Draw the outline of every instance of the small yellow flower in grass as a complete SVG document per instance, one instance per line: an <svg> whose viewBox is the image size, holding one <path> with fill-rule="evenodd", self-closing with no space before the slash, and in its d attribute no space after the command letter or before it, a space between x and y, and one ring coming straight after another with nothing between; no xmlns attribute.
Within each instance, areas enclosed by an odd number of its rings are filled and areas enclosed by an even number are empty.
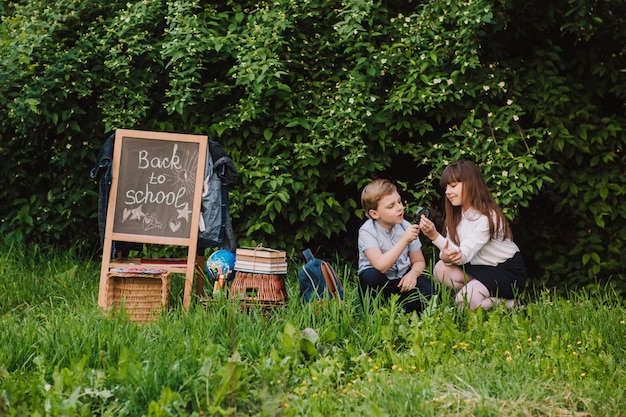
<svg viewBox="0 0 626 417"><path fill-rule="evenodd" d="M436 341L430 341L429 344L431 346L435 345Z"/></svg>
<svg viewBox="0 0 626 417"><path fill-rule="evenodd" d="M345 395L348 391L345 387L342 391Z"/></svg>
<svg viewBox="0 0 626 417"><path fill-rule="evenodd" d="M414 365L412 365L411 368L412 370L416 370L418 368Z"/></svg>
<svg viewBox="0 0 626 417"><path fill-rule="evenodd" d="M313 381L317 380L317 377L316 376L312 376L311 380L312 378L312 382Z"/></svg>
<svg viewBox="0 0 626 417"><path fill-rule="evenodd" d="M370 376L368 379L368 383L369 381L371 383L373 380Z"/></svg>
<svg viewBox="0 0 626 417"><path fill-rule="evenodd" d="M392 365L391 369L394 370L395 370L397 366L395 365L396 364Z"/></svg>
<svg viewBox="0 0 626 417"><path fill-rule="evenodd" d="M286 408L290 408L290 404L288 403L284 403L283 407L284 406Z"/></svg>
<svg viewBox="0 0 626 417"><path fill-rule="evenodd" d="M583 371L580 375L581 377L585 377L586 375L585 371L584 373Z"/></svg>
<svg viewBox="0 0 626 417"><path fill-rule="evenodd" d="M452 349L457 349L457 345L456 344L452 346Z"/></svg>
<svg viewBox="0 0 626 417"><path fill-rule="evenodd" d="M625 320L621 320L620 323L621 324L623 325L626 324L626 321Z"/></svg>

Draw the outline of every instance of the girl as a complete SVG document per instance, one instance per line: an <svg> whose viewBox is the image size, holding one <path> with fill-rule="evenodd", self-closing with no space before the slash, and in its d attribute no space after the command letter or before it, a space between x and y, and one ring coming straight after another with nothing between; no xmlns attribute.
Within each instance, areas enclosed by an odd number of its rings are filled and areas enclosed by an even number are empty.
<svg viewBox="0 0 626 417"><path fill-rule="evenodd" d="M462 160L449 165L444 169L440 181L441 187L445 189L445 221L446 237L442 236L428 218L422 217L420 221L420 229L440 250L440 261L435 265L433 276L449 288L458 290L455 300L460 306L468 306L472 311L480 307L487 309L503 301L507 307L514 307L515 298L525 287L525 266L518 247L512 240L512 232L501 209L494 200L477 166L472 161Z"/></svg>

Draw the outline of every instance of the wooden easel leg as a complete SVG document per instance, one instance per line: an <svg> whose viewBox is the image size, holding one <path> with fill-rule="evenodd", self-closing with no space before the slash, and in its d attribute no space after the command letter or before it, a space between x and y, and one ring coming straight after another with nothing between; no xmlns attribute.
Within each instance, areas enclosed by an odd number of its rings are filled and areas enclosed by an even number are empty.
<svg viewBox="0 0 626 417"><path fill-rule="evenodd" d="M204 292L204 286L205 272L204 274L205 256L200 254L196 259L196 289L197 295L201 297Z"/></svg>

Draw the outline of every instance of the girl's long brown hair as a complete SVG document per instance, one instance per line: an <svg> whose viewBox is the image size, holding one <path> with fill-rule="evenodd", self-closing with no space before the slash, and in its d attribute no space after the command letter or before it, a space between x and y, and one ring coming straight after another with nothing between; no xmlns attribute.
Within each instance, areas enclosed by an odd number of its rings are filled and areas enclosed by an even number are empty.
<svg viewBox="0 0 626 417"><path fill-rule="evenodd" d="M495 201L484 180L481 173L476 164L468 160L460 160L449 165L445 168L441 176L440 183L441 187L445 191L447 185L456 182L463 182L463 202L468 201L471 207L483 214L487 216L489 223L489 228L491 239L503 240L507 238L512 239L512 232L502 211ZM448 236L456 246L460 244L457 232L457 226L461 220L462 212L462 206L454 207L446 197L445 200L445 219L444 223Z"/></svg>

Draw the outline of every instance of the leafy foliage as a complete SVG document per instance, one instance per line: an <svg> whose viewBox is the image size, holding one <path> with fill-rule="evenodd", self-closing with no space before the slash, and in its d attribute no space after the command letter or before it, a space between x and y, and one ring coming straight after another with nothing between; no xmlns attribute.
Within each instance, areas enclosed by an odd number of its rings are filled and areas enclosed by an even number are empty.
<svg viewBox="0 0 626 417"><path fill-rule="evenodd" d="M318 246L348 254L354 252L354 237L360 221L359 190L372 177L389 177L400 185L409 205L431 205L437 221L442 196L436 181L445 164L462 157L476 160L514 227L534 279L580 285L613 278L624 290L624 173L625 63L624 3L605 0L513 1L466 1L282 0L271 2L195 1L41 1L0 3L0 56L4 67L0 79L1 188L0 233L11 241L78 242L97 251L96 188L87 174L105 137L118 127L207 134L226 148L242 173L242 184L231 192L231 210L238 240L243 244L261 243L287 248Z"/></svg>

